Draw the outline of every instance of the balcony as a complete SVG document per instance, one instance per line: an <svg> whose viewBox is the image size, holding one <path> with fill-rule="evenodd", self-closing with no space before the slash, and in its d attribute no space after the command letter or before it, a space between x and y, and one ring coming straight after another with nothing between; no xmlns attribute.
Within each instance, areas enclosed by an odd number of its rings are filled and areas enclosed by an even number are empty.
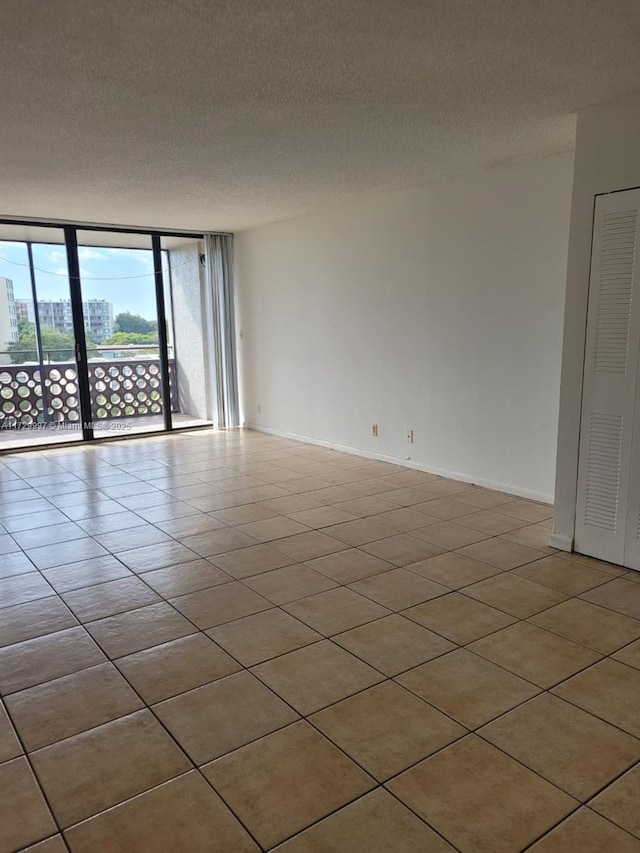
<svg viewBox="0 0 640 853"><path fill-rule="evenodd" d="M26 362L9 364L5 362L34 354L0 352L0 447L63 441L81 437L82 423L78 385L78 368L67 352L44 352L42 363ZM162 396L161 364L156 347L136 346L130 354L120 347L100 347L88 362L92 422L96 432L112 430L115 435L126 430L140 432L164 429L164 402ZM186 412L181 405L178 370L175 358L168 359L171 409L175 426L199 426L207 422ZM143 350L152 350L146 355Z"/></svg>

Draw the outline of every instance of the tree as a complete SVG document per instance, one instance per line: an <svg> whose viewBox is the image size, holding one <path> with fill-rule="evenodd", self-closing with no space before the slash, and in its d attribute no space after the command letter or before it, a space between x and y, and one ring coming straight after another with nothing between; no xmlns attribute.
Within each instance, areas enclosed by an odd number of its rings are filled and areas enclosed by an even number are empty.
<svg viewBox="0 0 640 853"><path fill-rule="evenodd" d="M52 328L41 326L41 337L44 361L73 361L75 357L75 340L72 334L61 332ZM12 363L19 364L26 362L37 362L38 358L35 323L21 322L19 326L19 340L10 343L7 348L11 355Z"/></svg>
<svg viewBox="0 0 640 853"><path fill-rule="evenodd" d="M150 321L138 314L133 314L129 312L120 312L115 318L114 332L147 334L157 332L157 321Z"/></svg>
<svg viewBox="0 0 640 853"><path fill-rule="evenodd" d="M116 332L109 338L103 341L97 348L106 346L139 345L156 345L158 341L157 333L148 333L146 334L134 332L121 332Z"/></svg>

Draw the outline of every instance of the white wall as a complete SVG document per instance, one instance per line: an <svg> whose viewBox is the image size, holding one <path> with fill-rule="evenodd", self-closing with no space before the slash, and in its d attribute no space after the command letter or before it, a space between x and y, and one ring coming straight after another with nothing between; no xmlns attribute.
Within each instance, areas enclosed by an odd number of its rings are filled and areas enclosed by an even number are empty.
<svg viewBox="0 0 640 853"><path fill-rule="evenodd" d="M572 548L574 532L580 421L593 214L596 195L640 186L640 93L586 109L578 115L567 278L557 470L554 545L568 549Z"/></svg>
<svg viewBox="0 0 640 853"><path fill-rule="evenodd" d="M501 168L425 188L378 197L363 203L239 233L235 242L244 416L248 424L397 459L431 470L551 501L553 490L572 164L571 153L520 165ZM414 429L415 444L407 444L406 428ZM379 438L371 437L371 424L379 424Z"/></svg>

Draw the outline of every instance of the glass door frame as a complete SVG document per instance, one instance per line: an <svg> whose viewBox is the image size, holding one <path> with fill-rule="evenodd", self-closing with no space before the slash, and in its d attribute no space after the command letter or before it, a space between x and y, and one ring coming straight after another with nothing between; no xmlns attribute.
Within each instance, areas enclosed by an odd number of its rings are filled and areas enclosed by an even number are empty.
<svg viewBox="0 0 640 853"><path fill-rule="evenodd" d="M151 237L154 282L158 327L158 348L160 357L164 429L160 431L135 433L132 438L160 434L190 427L173 427L172 402L168 350L167 309L165 298L165 286L170 283L171 278L165 283L163 274L161 237L176 237L202 241L205 235L200 232L117 227L105 225L70 223L55 221L5 218L0 216L0 225L44 228L49 227L58 228L64 232L69 282L71 307L75 341L75 353L78 376L78 393L82 426L82 441L87 442L115 440L113 436L96 436L93 426L87 345L84 321L78 239L78 231L129 234ZM46 441L41 444L16 448L12 448L10 452L26 451L48 446ZM30 253L30 270L33 277L33 262ZM36 241L24 240L26 245Z"/></svg>

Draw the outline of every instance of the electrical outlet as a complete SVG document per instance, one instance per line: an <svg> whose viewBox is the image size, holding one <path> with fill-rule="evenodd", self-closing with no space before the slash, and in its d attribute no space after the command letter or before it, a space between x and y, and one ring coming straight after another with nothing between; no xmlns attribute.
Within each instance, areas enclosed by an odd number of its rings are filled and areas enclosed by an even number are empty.
<svg viewBox="0 0 640 853"><path fill-rule="evenodd" d="M408 443L413 444L414 442L414 434L413 429L409 428L407 430L407 439Z"/></svg>
<svg viewBox="0 0 640 853"><path fill-rule="evenodd" d="M377 424L373 424L371 430L371 435L374 437L378 437L378 426Z"/></svg>
<svg viewBox="0 0 640 853"><path fill-rule="evenodd" d="M257 414L261 414L262 408L261 410L261 405L262 404L258 403L257 408Z"/></svg>

